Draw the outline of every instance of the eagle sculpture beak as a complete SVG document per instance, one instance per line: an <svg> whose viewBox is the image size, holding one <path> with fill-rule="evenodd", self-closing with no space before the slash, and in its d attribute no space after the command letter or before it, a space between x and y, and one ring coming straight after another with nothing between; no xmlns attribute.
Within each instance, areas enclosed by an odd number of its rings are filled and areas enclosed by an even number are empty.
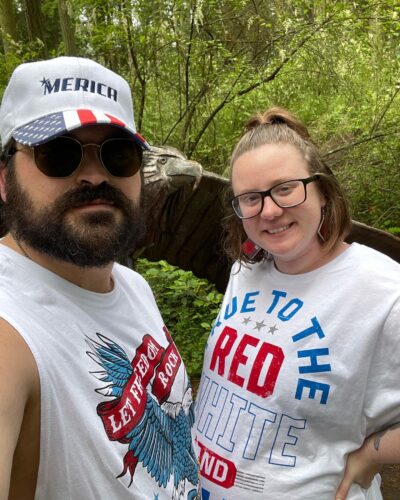
<svg viewBox="0 0 400 500"><path fill-rule="evenodd" d="M174 161L168 162L165 166L165 173L171 185L176 188L189 184L193 184L193 190L196 190L200 183L202 176L203 170L201 165L195 161L184 159L186 160L181 160L178 158L174 158Z"/></svg>
<svg viewBox="0 0 400 500"><path fill-rule="evenodd" d="M172 192L182 187L193 185L193 190L197 190L203 175L203 170L201 165L197 162L186 158L184 154L172 147L168 146L152 146L149 151L144 152L143 161L143 175L147 190L154 191L161 189Z"/></svg>

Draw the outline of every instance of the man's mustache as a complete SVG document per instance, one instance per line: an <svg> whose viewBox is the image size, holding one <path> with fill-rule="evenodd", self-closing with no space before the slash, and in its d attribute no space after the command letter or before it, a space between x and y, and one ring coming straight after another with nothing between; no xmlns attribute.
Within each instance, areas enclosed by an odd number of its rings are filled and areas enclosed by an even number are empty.
<svg viewBox="0 0 400 500"><path fill-rule="evenodd" d="M105 182L97 186L86 185L76 188L65 193L58 199L56 204L58 210L64 211L79 205L85 204L99 199L110 202L117 207L123 209L129 204L129 200L122 191Z"/></svg>

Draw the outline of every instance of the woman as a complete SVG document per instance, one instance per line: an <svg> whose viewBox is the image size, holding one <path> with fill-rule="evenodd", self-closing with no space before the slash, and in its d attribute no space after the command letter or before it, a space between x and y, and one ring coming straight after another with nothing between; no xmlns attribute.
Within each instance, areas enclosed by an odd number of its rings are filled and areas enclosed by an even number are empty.
<svg viewBox="0 0 400 500"><path fill-rule="evenodd" d="M400 266L388 257L362 245L344 243L351 224L348 206L340 185L322 160L304 125L284 108L274 108L251 119L231 158L232 216L228 218L226 251L235 262L219 316L211 333L206 350L202 379L196 406L196 438L200 457L203 498L216 499L296 499L381 499L378 474L383 463L400 461L400 385L399 296Z"/></svg>

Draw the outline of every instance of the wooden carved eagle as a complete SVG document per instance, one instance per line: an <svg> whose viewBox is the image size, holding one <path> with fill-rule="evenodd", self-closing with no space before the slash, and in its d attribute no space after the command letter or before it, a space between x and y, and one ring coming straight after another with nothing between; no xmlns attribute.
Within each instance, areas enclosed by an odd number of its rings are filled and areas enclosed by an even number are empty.
<svg viewBox="0 0 400 500"><path fill-rule="evenodd" d="M225 256L222 247L222 220L226 215L225 193L228 186L228 179L203 169L199 163L189 160L177 149L167 146L154 147L144 154L143 172L145 188L145 206L147 225L147 231L145 237L133 254L133 258L144 257L152 261L164 260L184 270L190 270L198 278L205 278L214 283L219 291L225 291L231 264ZM400 262L400 239L388 233L354 221L353 227L347 241L356 241L374 248ZM0 237L7 232L6 223L2 220L0 206Z"/></svg>
<svg viewBox="0 0 400 500"><path fill-rule="evenodd" d="M222 250L221 242L222 236L222 220L227 214L225 196L228 185L228 179L202 169L199 163L187 160L182 153L172 147L153 147L145 155L143 170L144 174L147 209L147 218L148 228L146 238L135 254L153 261L164 259L171 264L193 272L197 277L205 278L214 283L219 291L224 291L228 280L230 265ZM400 239L388 233L354 221L353 226L347 242L355 241L372 247L400 262Z"/></svg>

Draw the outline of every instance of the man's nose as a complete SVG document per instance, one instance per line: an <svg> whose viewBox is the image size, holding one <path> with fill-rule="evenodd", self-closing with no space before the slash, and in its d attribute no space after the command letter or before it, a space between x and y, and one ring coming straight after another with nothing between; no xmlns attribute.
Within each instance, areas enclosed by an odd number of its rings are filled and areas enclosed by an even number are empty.
<svg viewBox="0 0 400 500"><path fill-rule="evenodd" d="M100 147L95 144L87 144L82 146L83 156L76 173L78 183L89 183L94 185L98 185L107 180L109 180L109 174L101 162L100 153Z"/></svg>

